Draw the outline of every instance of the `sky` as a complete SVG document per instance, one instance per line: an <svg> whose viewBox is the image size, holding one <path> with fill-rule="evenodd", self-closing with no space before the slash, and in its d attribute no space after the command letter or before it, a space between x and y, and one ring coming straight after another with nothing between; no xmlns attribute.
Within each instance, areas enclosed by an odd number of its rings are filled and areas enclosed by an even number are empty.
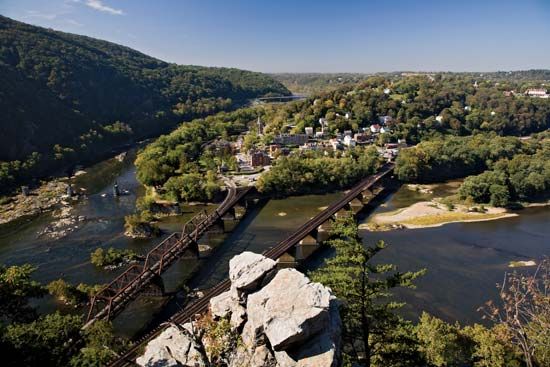
<svg viewBox="0 0 550 367"><path fill-rule="evenodd" d="M0 14L27 23L94 37L125 45L165 61L181 64L234 67L265 72L342 72L421 71L484 71L550 68L550 0L337 0L122 0L0 0Z"/></svg>

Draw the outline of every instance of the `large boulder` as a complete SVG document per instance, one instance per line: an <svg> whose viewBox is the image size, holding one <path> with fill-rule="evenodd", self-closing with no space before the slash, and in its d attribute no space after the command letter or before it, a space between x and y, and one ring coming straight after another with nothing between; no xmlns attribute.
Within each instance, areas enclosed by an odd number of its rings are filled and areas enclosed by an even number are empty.
<svg viewBox="0 0 550 367"><path fill-rule="evenodd" d="M266 282L276 269L277 262L262 255L250 252L244 252L232 258L229 263L229 276L232 288L240 292L249 293L254 291L261 287L265 280Z"/></svg>
<svg viewBox="0 0 550 367"><path fill-rule="evenodd" d="M209 306L210 306L210 310L214 318L224 318L230 315L231 311L234 306L235 300L234 300L230 291L228 291L221 294L210 299Z"/></svg>
<svg viewBox="0 0 550 367"><path fill-rule="evenodd" d="M275 277L264 287L259 291L248 296L247 307L248 321L249 325L245 325L246 332L252 335L247 336L248 341L254 340L255 336L263 332L267 337L274 351L282 351L305 342L314 335L329 327L329 309L332 296L329 289L318 283L313 283L303 274L293 269L285 269L279 271Z"/></svg>
<svg viewBox="0 0 550 367"><path fill-rule="evenodd" d="M194 339L192 333L192 327L189 323L182 326L174 325L169 327L158 336L147 344L144 354L136 360L137 364L143 367L170 367L174 366L195 367L205 367L210 365L201 351L201 347Z"/></svg>
<svg viewBox="0 0 550 367"><path fill-rule="evenodd" d="M319 334L297 347L287 350L274 352L278 367L335 367L339 365L341 350L341 322L337 300L332 299L329 312L329 326Z"/></svg>

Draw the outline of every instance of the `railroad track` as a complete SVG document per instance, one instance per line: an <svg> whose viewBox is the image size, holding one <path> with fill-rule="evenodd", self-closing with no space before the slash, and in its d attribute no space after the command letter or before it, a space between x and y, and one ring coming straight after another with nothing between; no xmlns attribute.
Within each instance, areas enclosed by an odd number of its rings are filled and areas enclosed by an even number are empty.
<svg viewBox="0 0 550 367"><path fill-rule="evenodd" d="M362 192L369 188L381 179L392 172L394 167L394 163L388 163L382 167L379 172L363 180L346 193L343 197L332 204L326 209L298 228L295 232L272 248L264 252L263 255L275 260L277 259L289 250L313 230L325 222ZM184 309L153 330L136 341L133 347L110 364L111 367L130 366L136 366L135 360L142 350L143 345L156 337L171 323L183 323L191 321L198 315L207 311L209 305L210 299L219 295L230 289L230 282L227 278L209 290L199 299L192 302Z"/></svg>

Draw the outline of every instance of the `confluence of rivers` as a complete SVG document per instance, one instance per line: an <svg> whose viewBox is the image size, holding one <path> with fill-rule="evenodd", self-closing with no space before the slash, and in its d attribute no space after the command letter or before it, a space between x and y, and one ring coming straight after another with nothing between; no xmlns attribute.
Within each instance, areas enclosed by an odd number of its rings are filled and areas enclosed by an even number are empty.
<svg viewBox="0 0 550 367"><path fill-rule="evenodd" d="M481 322L481 315L475 310L485 302L497 296L495 284L501 281L510 261L539 259L550 254L550 207L541 207L522 210L519 216L486 222L449 224L435 228L378 232L361 231L366 245L382 239L390 246L377 256L377 261L396 264L403 271L427 268L429 273L417 282L417 290L399 290L397 296L408 303L404 310L407 316L413 318L424 310L449 321L465 323ZM54 220L49 212L0 226L0 264L7 265L29 263L37 267L34 278L45 284L60 277L72 283L104 284L113 279L121 270L109 271L96 268L89 261L91 252L98 247L130 248L144 254L163 239L141 240L129 239L123 235L124 216L134 212L136 198L143 194L143 189L135 178L135 150L131 150L122 161L110 159L88 168L86 174L76 178L72 183L79 189L84 187L87 197L74 204L73 215L86 217L74 231L59 239L49 239L37 234ZM246 250L260 253L278 242L339 197L340 192L321 195L310 195L269 201L252 209L232 233L221 235L207 235L200 242L216 248L212 255L197 261L193 259L181 259L163 275L166 290L171 293L181 288L192 273L199 269L191 288L208 288L226 277L229 259L236 254ZM115 329L122 335L131 336L141 329L164 304L159 300L141 298L136 301L115 320ZM393 210L427 198L427 196L402 188L386 200L377 211ZM202 206L187 206L181 216L163 218L159 224L165 235L178 230ZM59 307L50 296L35 302L41 311L49 312ZM112 186L116 182L130 194L116 198L112 198Z"/></svg>

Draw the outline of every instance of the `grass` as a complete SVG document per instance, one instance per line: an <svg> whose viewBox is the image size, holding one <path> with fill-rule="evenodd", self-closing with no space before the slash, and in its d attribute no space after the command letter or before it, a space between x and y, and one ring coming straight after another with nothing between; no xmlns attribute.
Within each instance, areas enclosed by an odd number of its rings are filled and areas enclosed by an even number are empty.
<svg viewBox="0 0 550 367"><path fill-rule="evenodd" d="M451 222L457 222L471 220L482 220L495 219L506 215L506 213L495 213L489 214L485 213L481 214L464 213L458 212L450 212L441 214L421 216L408 220L401 222L406 225L423 226L428 226L446 223Z"/></svg>

